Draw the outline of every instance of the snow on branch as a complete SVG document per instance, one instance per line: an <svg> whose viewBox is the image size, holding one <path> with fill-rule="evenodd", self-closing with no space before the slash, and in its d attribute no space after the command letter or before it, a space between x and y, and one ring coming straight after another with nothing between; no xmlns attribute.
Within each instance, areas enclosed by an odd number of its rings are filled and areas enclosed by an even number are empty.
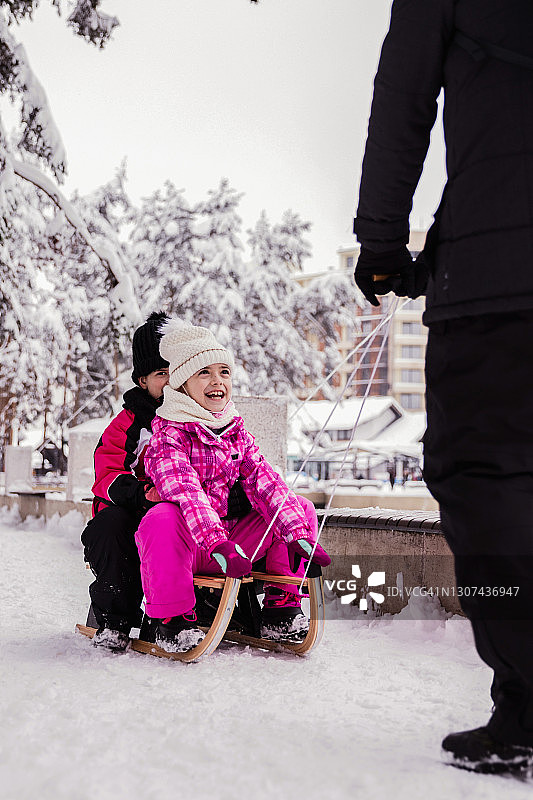
<svg viewBox="0 0 533 800"><path fill-rule="evenodd" d="M38 4L38 0L3 0L2 5L5 6L10 17L15 21L19 21L25 17L32 17L32 14Z"/></svg>
<svg viewBox="0 0 533 800"><path fill-rule="evenodd" d="M66 158L65 149L58 129L53 119L45 92L30 65L23 45L16 42L9 29L5 18L0 15L0 54L2 58L0 88L8 90L19 95L21 100L21 113L22 133L19 146L43 159L58 179L66 170Z"/></svg>
<svg viewBox="0 0 533 800"><path fill-rule="evenodd" d="M74 207L65 197L51 179L41 173L39 169L32 165L13 159L12 164L14 173L23 179L32 183L45 193L63 213L68 222L74 227L98 258L106 270L113 287L110 293L111 298L124 317L136 325L142 323L142 316L135 296L132 279L121 259L119 253L91 235L83 219Z"/></svg>
<svg viewBox="0 0 533 800"><path fill-rule="evenodd" d="M56 177L62 176L66 170L66 153L60 133L50 112L45 91L29 65L23 44L18 44L15 49L15 55L17 62L14 74L15 82L20 88L22 101L21 112L21 118L23 125L23 134L19 145L28 152L33 153L44 160L50 167Z"/></svg>
<svg viewBox="0 0 533 800"><path fill-rule="evenodd" d="M97 8L100 4L100 0L77 0L76 4L74 9L67 19L68 24L75 30L76 34L96 45L102 49L110 38L114 28L120 24L117 18L97 10Z"/></svg>

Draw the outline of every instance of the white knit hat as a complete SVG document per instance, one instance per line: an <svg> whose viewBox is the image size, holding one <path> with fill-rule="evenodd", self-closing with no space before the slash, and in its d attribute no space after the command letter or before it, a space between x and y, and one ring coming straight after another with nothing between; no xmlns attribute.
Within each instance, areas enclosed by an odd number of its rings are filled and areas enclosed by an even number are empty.
<svg viewBox="0 0 533 800"><path fill-rule="evenodd" d="M174 389L178 389L193 375L200 369L216 363L224 363L233 368L234 364L233 355L217 341L211 331L204 327L192 325L176 319L171 319L160 327L162 337L160 343L160 352L163 358L169 362L169 385Z"/></svg>

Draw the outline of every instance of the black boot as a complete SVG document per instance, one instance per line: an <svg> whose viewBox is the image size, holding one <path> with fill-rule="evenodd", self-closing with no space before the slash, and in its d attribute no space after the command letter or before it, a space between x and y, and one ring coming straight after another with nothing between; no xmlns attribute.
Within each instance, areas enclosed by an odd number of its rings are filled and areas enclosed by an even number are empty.
<svg viewBox="0 0 533 800"><path fill-rule="evenodd" d="M92 640L94 646L104 648L117 653L125 651L130 641L129 634L130 626L128 625L127 630L103 626L98 628Z"/></svg>
<svg viewBox="0 0 533 800"><path fill-rule="evenodd" d="M195 608L198 626L203 626L208 628L212 625L220 604L222 590L218 589L212 589L205 587L195 587L196 604ZM228 626L228 630L241 632L244 630L245 624L240 613L239 609L236 604L234 609Z"/></svg>
<svg viewBox="0 0 533 800"><path fill-rule="evenodd" d="M442 742L442 748L453 756L450 763L454 766L479 773L494 774L523 774L533 770L533 747L499 742L493 738L486 727L449 734Z"/></svg>
<svg viewBox="0 0 533 800"><path fill-rule="evenodd" d="M266 587L261 616L261 637L281 642L301 642L306 637L309 627L309 620L302 611L300 595L274 587Z"/></svg>
<svg viewBox="0 0 533 800"><path fill-rule="evenodd" d="M185 614L169 618L158 620L155 633L155 644L162 649L168 652L185 652L190 650L197 646L204 638L205 634L198 626L198 621L195 610L193 609Z"/></svg>

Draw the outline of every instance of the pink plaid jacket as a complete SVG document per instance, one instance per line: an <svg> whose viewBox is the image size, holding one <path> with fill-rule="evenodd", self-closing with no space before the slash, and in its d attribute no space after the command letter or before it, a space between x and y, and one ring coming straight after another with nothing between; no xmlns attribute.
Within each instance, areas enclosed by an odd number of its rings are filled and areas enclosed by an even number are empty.
<svg viewBox="0 0 533 800"><path fill-rule="evenodd" d="M286 484L260 453L253 436L245 430L242 418L236 417L219 436L197 423L178 423L156 416L152 424L153 434L144 457L145 473L151 478L162 500L178 503L195 542L210 553L217 543L226 539L229 527L227 521L221 519L227 512L229 489L238 478L253 507L267 522L271 521L288 491ZM304 512L295 494L291 490L273 525L273 533L288 543L310 532Z"/></svg>

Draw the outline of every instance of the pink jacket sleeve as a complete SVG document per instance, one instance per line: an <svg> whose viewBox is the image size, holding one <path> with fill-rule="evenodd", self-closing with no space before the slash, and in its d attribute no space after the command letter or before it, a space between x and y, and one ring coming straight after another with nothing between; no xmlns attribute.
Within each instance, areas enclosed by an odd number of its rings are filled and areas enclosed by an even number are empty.
<svg viewBox="0 0 533 800"><path fill-rule="evenodd" d="M219 542L228 539L219 516L213 508L202 486L197 473L191 464L187 444L176 428L159 431L153 435L145 455L145 470L153 482L162 500L178 503L194 541L209 553Z"/></svg>
<svg viewBox="0 0 533 800"><path fill-rule="evenodd" d="M275 533L289 543L303 536L309 537L311 533L305 514L294 492L289 489L281 477L262 456L251 434L244 430L246 450L241 465L240 475L242 479L241 483L252 505L265 520L271 521L281 505L282 507L273 524L273 529Z"/></svg>

